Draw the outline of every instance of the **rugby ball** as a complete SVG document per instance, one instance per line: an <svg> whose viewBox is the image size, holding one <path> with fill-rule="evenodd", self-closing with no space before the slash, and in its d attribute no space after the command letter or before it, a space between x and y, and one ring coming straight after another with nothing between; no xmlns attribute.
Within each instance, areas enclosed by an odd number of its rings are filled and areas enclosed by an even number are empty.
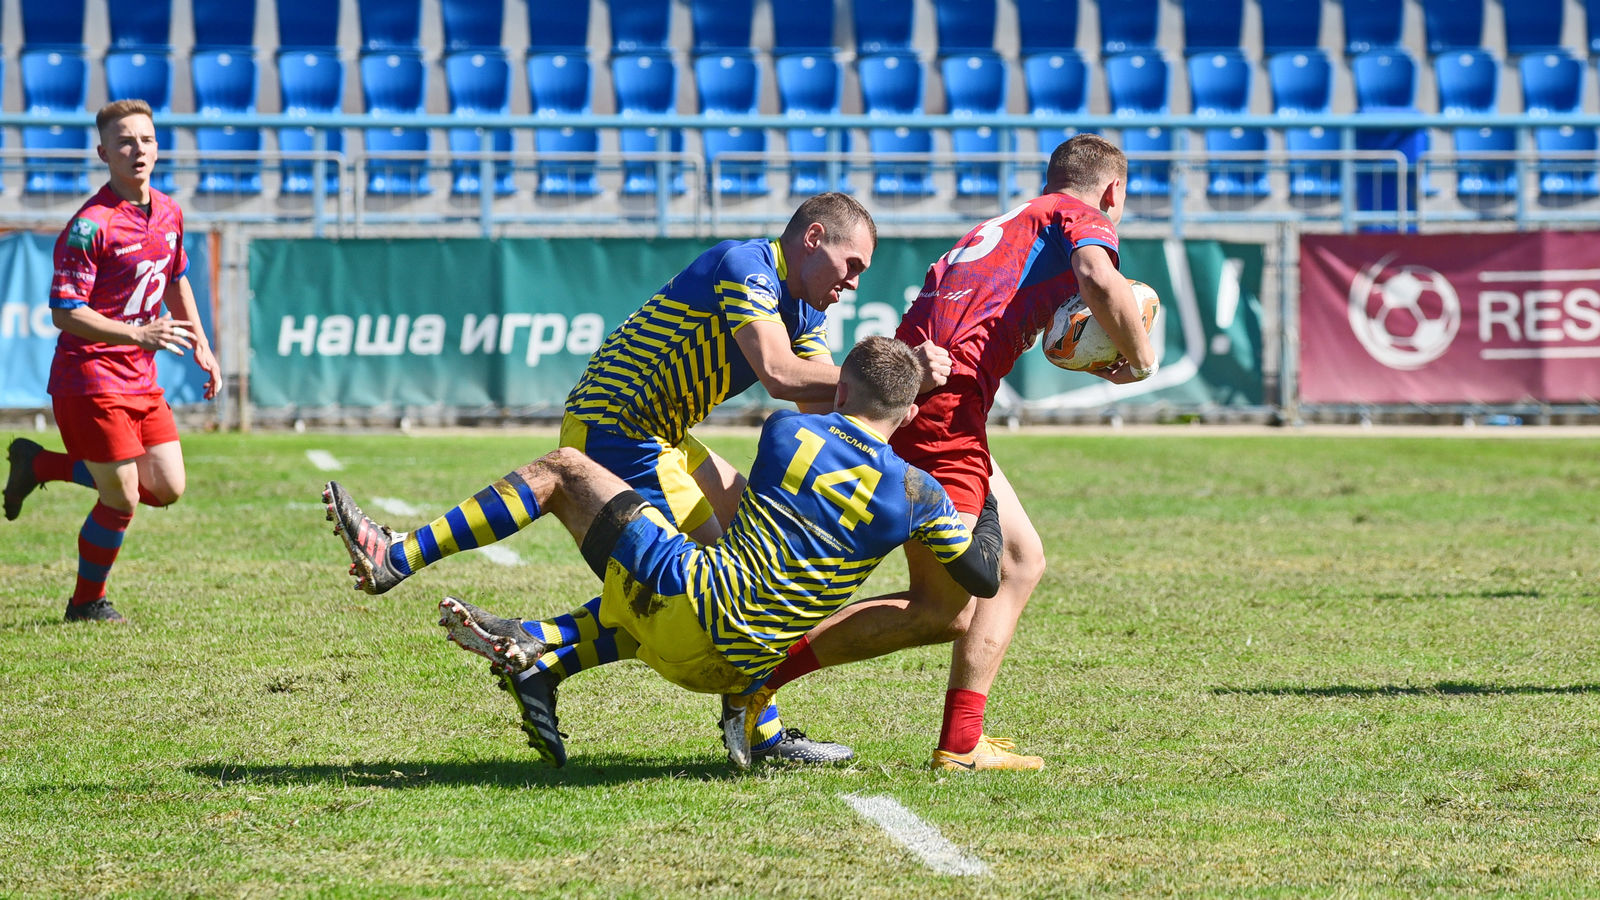
<svg viewBox="0 0 1600 900"><path fill-rule="evenodd" d="M1121 355L1103 328L1093 317L1080 295L1074 293L1055 313L1045 335L1043 351L1047 359L1057 367L1077 371L1103 368L1118 361ZM1146 333L1152 333L1160 314L1160 299L1153 289L1141 282L1129 279Z"/></svg>

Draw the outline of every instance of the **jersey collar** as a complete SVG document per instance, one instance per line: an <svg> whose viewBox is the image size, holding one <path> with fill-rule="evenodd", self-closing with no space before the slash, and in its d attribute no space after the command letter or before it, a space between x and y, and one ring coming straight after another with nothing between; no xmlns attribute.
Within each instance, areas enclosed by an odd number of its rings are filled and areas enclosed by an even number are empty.
<svg viewBox="0 0 1600 900"><path fill-rule="evenodd" d="M888 440L876 430L855 416L841 413L841 417L850 422L880 442L887 444Z"/></svg>
<svg viewBox="0 0 1600 900"><path fill-rule="evenodd" d="M786 282L787 276L787 263L779 240L772 240L768 242L772 248L774 254L776 270L780 280Z"/></svg>

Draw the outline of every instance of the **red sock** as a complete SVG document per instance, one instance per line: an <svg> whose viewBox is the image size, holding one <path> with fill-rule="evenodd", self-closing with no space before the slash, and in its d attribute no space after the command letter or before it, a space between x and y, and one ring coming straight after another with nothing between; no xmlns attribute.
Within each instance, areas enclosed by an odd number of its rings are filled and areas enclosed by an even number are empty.
<svg viewBox="0 0 1600 900"><path fill-rule="evenodd" d="M790 647L784 660L767 679L766 686L777 689L805 675L815 671L821 667L814 652L811 648L807 637L803 637Z"/></svg>
<svg viewBox="0 0 1600 900"><path fill-rule="evenodd" d="M97 502L85 522L78 537L79 567L75 590L68 603L75 606L92 602L105 596L105 584L124 538L126 530L133 517L133 513L120 511Z"/></svg>
<svg viewBox="0 0 1600 900"><path fill-rule="evenodd" d="M986 695L962 689L952 689L947 691L938 749L953 753L967 753L975 748L982 733Z"/></svg>
<svg viewBox="0 0 1600 900"><path fill-rule="evenodd" d="M33 474L37 482L70 481L73 477L73 461L66 453L44 450L36 455L33 461Z"/></svg>

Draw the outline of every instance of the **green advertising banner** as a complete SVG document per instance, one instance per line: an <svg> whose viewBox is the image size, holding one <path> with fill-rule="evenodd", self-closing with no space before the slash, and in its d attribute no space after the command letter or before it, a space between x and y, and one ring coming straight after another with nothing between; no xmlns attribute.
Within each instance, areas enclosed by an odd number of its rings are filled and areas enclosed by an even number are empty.
<svg viewBox="0 0 1600 900"><path fill-rule="evenodd" d="M603 337L710 244L700 239L542 239L260 240L251 248L251 401L259 407L424 407L558 409ZM1202 241L1128 241L1122 246L1122 271L1151 285L1163 297L1163 368L1150 383L1120 387L1053 367L1035 350L1024 355L1009 381L1023 406L1045 409L1082 408L1129 402L1163 402L1176 405L1252 405L1262 403L1258 295L1262 266L1261 247ZM929 264L950 247L952 239L883 239L860 291L830 309L830 343L837 357L863 336L892 333L902 312L917 295ZM741 403L769 402L757 386Z"/></svg>

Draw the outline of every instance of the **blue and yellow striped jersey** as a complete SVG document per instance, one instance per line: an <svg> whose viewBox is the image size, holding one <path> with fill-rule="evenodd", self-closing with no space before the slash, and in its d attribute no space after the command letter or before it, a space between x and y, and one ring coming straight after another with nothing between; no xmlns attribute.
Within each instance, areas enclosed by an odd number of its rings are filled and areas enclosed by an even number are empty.
<svg viewBox="0 0 1600 900"><path fill-rule="evenodd" d="M740 328L753 321L779 322L786 328L797 356L805 358L827 355L824 314L790 293L786 284L787 266L776 240L724 241L702 254L608 336L589 361L585 373L568 397L566 411L593 426L606 427L638 440L654 437L675 446L718 404L750 387L758 379L733 337Z"/></svg>
<svg viewBox="0 0 1600 900"><path fill-rule="evenodd" d="M912 538L921 542L946 564L964 553L972 539L942 487L930 476L900 459L881 436L856 419L841 414L813 415L784 411L767 418L746 489L730 527L717 542L703 551L708 565L697 567L690 589L699 600L701 624L728 660L754 677L764 678L782 659L786 649L819 622L846 603L886 555Z"/></svg>

